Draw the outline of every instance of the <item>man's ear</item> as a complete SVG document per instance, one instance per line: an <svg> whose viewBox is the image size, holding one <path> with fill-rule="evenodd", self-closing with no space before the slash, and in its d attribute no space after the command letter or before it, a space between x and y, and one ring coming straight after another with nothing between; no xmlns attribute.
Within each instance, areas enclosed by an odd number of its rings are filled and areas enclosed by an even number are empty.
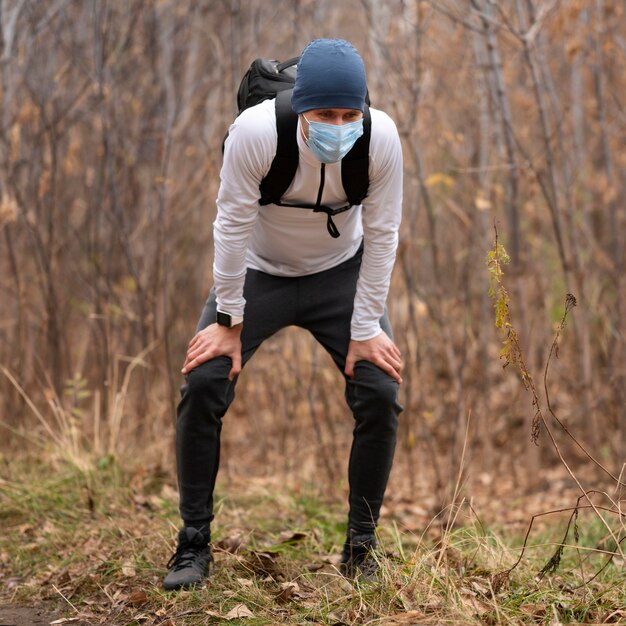
<svg viewBox="0 0 626 626"><path fill-rule="evenodd" d="M305 140L308 139L309 124L305 117L304 118L304 114L299 114L300 124L301 122L302 133Z"/></svg>

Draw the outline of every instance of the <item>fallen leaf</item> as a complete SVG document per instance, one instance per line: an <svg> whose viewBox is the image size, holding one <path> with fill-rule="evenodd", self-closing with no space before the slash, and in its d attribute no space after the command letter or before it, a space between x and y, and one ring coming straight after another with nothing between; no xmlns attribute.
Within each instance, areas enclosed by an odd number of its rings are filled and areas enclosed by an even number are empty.
<svg viewBox="0 0 626 626"><path fill-rule="evenodd" d="M281 591L275 595L275 600L280 603L285 603L300 596L299 595L300 588L298 584L294 582L286 582L281 584Z"/></svg>
<svg viewBox="0 0 626 626"><path fill-rule="evenodd" d="M275 576L278 572L278 567L275 561L278 559L278 555L270 552L263 552L251 551L246 554L246 556L244 564L256 574L259 575Z"/></svg>
<svg viewBox="0 0 626 626"><path fill-rule="evenodd" d="M469 610L473 610L479 616L481 616L493 609L493 606L471 595L462 594L461 597L465 606Z"/></svg>
<svg viewBox="0 0 626 626"><path fill-rule="evenodd" d="M122 564L121 569L122 574L127 577L134 577L136 574L136 570L134 566L129 562L126 562Z"/></svg>
<svg viewBox="0 0 626 626"><path fill-rule="evenodd" d="M413 610L389 615L386 619L385 623L389 626L412 626L416 624L427 623L425 614L419 611Z"/></svg>
<svg viewBox="0 0 626 626"><path fill-rule="evenodd" d="M25 523L23 524L22 524L17 527L17 531L22 535L32 535L34 531L34 527L31 524Z"/></svg>
<svg viewBox="0 0 626 626"><path fill-rule="evenodd" d="M252 613L245 604L238 604L230 611L224 616L224 619L229 620L247 618L255 616Z"/></svg>
<svg viewBox="0 0 626 626"><path fill-rule="evenodd" d="M321 563L310 563L312 564L307 564L304 566L307 571L314 572L319 570L323 568L325 564Z"/></svg>
<svg viewBox="0 0 626 626"><path fill-rule="evenodd" d="M289 531L282 532L279 537L279 544L276 545L281 545L297 543L306 539L308 535L305 533L299 532L293 533Z"/></svg>
<svg viewBox="0 0 626 626"><path fill-rule="evenodd" d="M151 510L151 505L148 499L144 495L139 493L132 494L132 500L135 504L136 508L141 509Z"/></svg>
<svg viewBox="0 0 626 626"><path fill-rule="evenodd" d="M17 588L26 581L26 578L18 576L8 577L4 583L7 590L11 591Z"/></svg>
<svg viewBox="0 0 626 626"><path fill-rule="evenodd" d="M145 605L148 601L148 597L145 591L141 590L133 590L129 597L129 602L135 607L139 607Z"/></svg>
<svg viewBox="0 0 626 626"><path fill-rule="evenodd" d="M241 535L233 535L220 540L214 544L214 548L233 554L237 554L241 549L243 541Z"/></svg>
<svg viewBox="0 0 626 626"><path fill-rule="evenodd" d="M543 618L546 614L546 606L538 603L525 603L520 606L520 611L525 614L537 618Z"/></svg>
<svg viewBox="0 0 626 626"><path fill-rule="evenodd" d="M484 596L489 597L490 593L489 588L484 585L474 580L470 582L470 583L473 589L477 592Z"/></svg>
<svg viewBox="0 0 626 626"><path fill-rule="evenodd" d="M207 610L203 613L211 617L222 619L223 617L221 614L215 611L209 610Z"/></svg>

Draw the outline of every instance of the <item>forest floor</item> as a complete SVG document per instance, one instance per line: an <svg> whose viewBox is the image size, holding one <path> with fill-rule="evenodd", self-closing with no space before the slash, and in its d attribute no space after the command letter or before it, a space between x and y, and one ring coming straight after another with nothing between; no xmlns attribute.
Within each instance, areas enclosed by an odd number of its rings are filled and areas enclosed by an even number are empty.
<svg viewBox="0 0 626 626"><path fill-rule="evenodd" d="M578 495L572 482L558 470L546 476L545 489L511 499L498 492L493 483L466 500L459 492L446 508L436 513L426 498L413 499L396 491L388 494L380 530L380 579L373 584L345 580L336 569L345 531L343 494L330 494L315 486L285 485L279 477L231 482L217 503L218 517L214 539L216 568L207 585L195 590L167 594L161 586L165 565L174 548L178 523L177 496L170 473L153 466L127 472L107 457L91 468L80 469L70 464L3 460L0 486L0 625L14 626L47 624L180 626L213 624L392 625L427 624L626 624L626 561L615 547L625 535L624 519L606 510L602 519L582 503L576 519L571 517ZM522 548L531 517L537 514L523 553Z"/></svg>
<svg viewBox="0 0 626 626"><path fill-rule="evenodd" d="M342 497L326 495L318 486L285 485L281 477L229 481L228 496L220 497L214 541L216 568L206 587L170 594L160 588L166 562L173 551L178 524L177 497L170 474L159 467L143 467L133 472L125 471L109 458L92 468L80 469L70 464L4 463L0 494L0 625L20 626L44 624L182 626L212 624L314 624L337 625L626 623L626 560L616 551L611 532L619 542L624 535L624 521L607 512L602 519L583 505L574 521L571 512L578 496L572 481L558 469L548 474L541 490L516 496L502 493L489 481L469 500L458 493L449 506L435 515L427 497L412 498L395 490L388 495L380 531L381 579L375 583L348 581L338 573L337 562L345 531ZM520 564L506 574L519 558L529 524L536 515Z"/></svg>

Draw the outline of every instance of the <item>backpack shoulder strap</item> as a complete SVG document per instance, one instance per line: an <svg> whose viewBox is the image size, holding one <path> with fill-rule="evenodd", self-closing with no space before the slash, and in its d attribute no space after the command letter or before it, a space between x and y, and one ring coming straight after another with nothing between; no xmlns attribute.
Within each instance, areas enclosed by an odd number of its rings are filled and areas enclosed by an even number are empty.
<svg viewBox="0 0 626 626"><path fill-rule="evenodd" d="M363 134L357 141L353 147L343 159L341 168L342 174L342 182L348 201L352 205L360 205L367 195L369 184L369 149L371 133L371 115L367 103L364 108L363 121Z"/></svg>
<svg viewBox="0 0 626 626"><path fill-rule="evenodd" d="M295 175L298 166L299 158L297 139L297 131L298 115L291 109L291 90L285 90L277 93L275 105L276 109L277 148L275 157L267 174L260 184L261 197L258 203L262 206L279 202L283 195L289 187Z"/></svg>

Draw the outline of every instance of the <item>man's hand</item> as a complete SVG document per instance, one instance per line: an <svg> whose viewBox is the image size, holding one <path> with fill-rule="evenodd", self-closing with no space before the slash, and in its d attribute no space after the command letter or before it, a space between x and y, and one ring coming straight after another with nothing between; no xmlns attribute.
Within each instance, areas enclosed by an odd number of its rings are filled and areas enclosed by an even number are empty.
<svg viewBox="0 0 626 626"><path fill-rule="evenodd" d="M403 383L400 373L402 367L401 352L383 330L380 334L368 340L362 341L351 340L349 346L346 362L345 374L351 378L354 376L354 366L357 361L364 360L374 364L387 373L399 383Z"/></svg>
<svg viewBox="0 0 626 626"><path fill-rule="evenodd" d="M214 323L198 332L189 343L185 362L181 371L184 375L198 365L218 356L226 356L232 359L232 367L229 374L229 380L233 380L241 371L241 343L240 339L243 323L230 328Z"/></svg>

